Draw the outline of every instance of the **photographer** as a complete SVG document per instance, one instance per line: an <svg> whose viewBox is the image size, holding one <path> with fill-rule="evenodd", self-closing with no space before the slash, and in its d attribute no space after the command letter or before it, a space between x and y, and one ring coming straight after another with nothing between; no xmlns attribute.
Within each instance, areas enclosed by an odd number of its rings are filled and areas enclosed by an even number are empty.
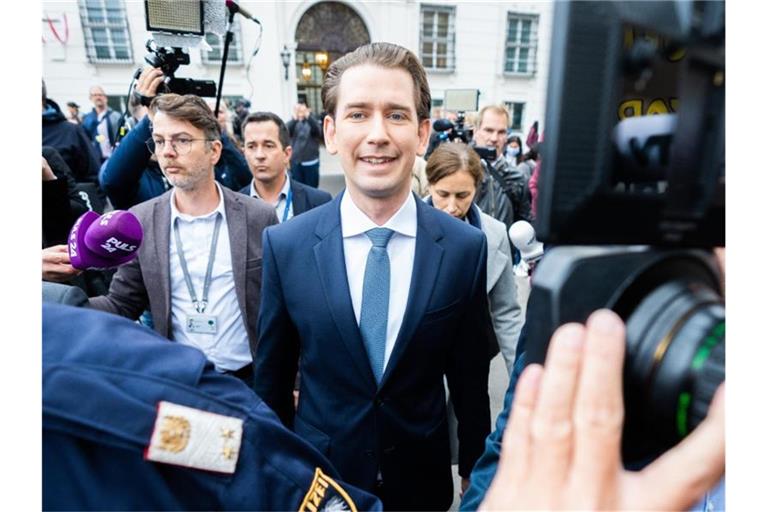
<svg viewBox="0 0 768 512"><path fill-rule="evenodd" d="M479 126L474 132L473 143L478 147L493 147L496 151L496 158L492 163L483 159L483 165L487 173L499 184L511 203L512 209L511 220L508 222L495 215L491 215L504 222L508 227L516 221L521 220L531 221L531 205L524 174L517 168L510 166L504 156L507 139L507 128L509 124L509 114L505 108L500 106L490 105L480 110L479 117ZM477 202L487 212L480 202L486 201L485 194L493 193L489 186L487 191L479 191Z"/></svg>
<svg viewBox="0 0 768 512"><path fill-rule="evenodd" d="M293 150L291 161L291 177L301 183L317 188L319 184L319 142L322 136L321 122L314 116L305 103L298 103L294 108L293 117L286 125L291 138L291 146Z"/></svg>
<svg viewBox="0 0 768 512"><path fill-rule="evenodd" d="M116 209L127 209L137 204L160 195L169 189L170 185L160 169L155 157L151 154L144 143L151 137L151 122L144 109L137 109L138 115L144 114L137 124L123 139L100 173L99 179L102 187ZM226 134L222 134L222 157L215 167L215 180L233 190L238 190L250 182L250 173L244 158ZM160 68L146 67L142 72L138 80L135 91L139 99L145 97L143 103L155 96L164 76Z"/></svg>

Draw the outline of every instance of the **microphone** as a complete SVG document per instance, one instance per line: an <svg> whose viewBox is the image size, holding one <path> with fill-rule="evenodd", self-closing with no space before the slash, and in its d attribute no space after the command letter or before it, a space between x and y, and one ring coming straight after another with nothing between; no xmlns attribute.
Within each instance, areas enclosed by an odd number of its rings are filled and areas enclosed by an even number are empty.
<svg viewBox="0 0 768 512"><path fill-rule="evenodd" d="M443 132L454 128L454 124L450 120L446 119L438 119L433 122L433 129L438 132Z"/></svg>
<svg viewBox="0 0 768 512"><path fill-rule="evenodd" d="M529 222L521 220L514 223L509 228L508 233L511 241L516 248L520 251L522 259L527 263L532 263L538 261L543 255L543 244L537 241L535 231L533 227Z"/></svg>
<svg viewBox="0 0 768 512"><path fill-rule="evenodd" d="M260 23L258 19L257 19L246 10L242 7L232 0L226 0L226 5L231 13L238 13L246 18L251 20L257 23Z"/></svg>
<svg viewBox="0 0 768 512"><path fill-rule="evenodd" d="M113 268L128 262L136 257L143 238L143 232L140 222L134 214L123 210L115 210L100 216L92 211L88 211L79 217L70 231L68 242L68 250L72 266L80 270Z"/></svg>

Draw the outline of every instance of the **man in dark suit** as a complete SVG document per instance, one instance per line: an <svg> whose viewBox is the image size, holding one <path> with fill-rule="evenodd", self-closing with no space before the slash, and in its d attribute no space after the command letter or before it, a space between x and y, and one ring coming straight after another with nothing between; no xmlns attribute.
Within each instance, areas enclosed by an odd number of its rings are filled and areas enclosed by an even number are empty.
<svg viewBox="0 0 768 512"><path fill-rule="evenodd" d="M243 122L242 129L244 144L244 153L253 177L253 181L239 192L261 199L275 207L278 220L282 222L331 200L331 195L327 192L305 185L288 176L288 170L292 153L288 131L282 119L273 112L256 112L248 115Z"/></svg>
<svg viewBox="0 0 768 512"><path fill-rule="evenodd" d="M177 342L200 349L219 371L230 373L252 384L253 352L256 346L262 263L261 233L265 227L277 223L274 210L266 204L220 186L214 179L214 166L220 157L222 146L218 124L210 109L200 97L189 95L164 94L155 98L150 105L153 127L152 138L146 143L156 155L162 171L174 188L160 196L137 205L130 210L138 217L144 232L144 239L136 259L120 267L113 278L108 295L89 299L92 307L136 320L148 306L156 332Z"/></svg>
<svg viewBox="0 0 768 512"><path fill-rule="evenodd" d="M340 154L347 187L334 201L316 208L283 225L265 230L263 298L259 322L259 347L255 357L255 390L287 425L325 454L348 482L379 495L386 509L427 510L448 509L453 497L444 377L454 398L459 427L459 473L466 480L490 430L487 345L491 329L486 296L486 241L481 232L423 203L410 191L411 171L416 154L423 154L428 142L430 95L425 73L416 56L406 49L389 43L375 43L361 47L332 64L321 92L328 115L323 122L328 151ZM291 393L297 368L301 374L300 398L295 413Z"/></svg>

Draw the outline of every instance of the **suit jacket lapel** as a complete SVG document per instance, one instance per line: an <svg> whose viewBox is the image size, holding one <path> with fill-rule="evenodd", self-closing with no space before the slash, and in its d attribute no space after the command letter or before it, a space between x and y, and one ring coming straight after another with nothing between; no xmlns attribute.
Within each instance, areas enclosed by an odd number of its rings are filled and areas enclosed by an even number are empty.
<svg viewBox="0 0 768 512"><path fill-rule="evenodd" d="M308 210L307 197L304 189L296 186L296 181L292 179L291 180L292 199L293 205L293 210L294 216L304 212Z"/></svg>
<svg viewBox="0 0 768 512"><path fill-rule="evenodd" d="M442 232L437 221L431 219L437 211L416 197L417 211L417 230L414 262L406 310L401 328L381 382L384 385L408 346L425 312L440 269L444 250L438 242L442 237Z"/></svg>
<svg viewBox="0 0 768 512"><path fill-rule="evenodd" d="M246 315L246 297L245 293L246 279L245 273L247 256L248 236L246 213L239 197L233 193L230 195L229 191L222 188L226 215L230 246L234 281L236 294L239 306L244 318Z"/></svg>
<svg viewBox="0 0 768 512"><path fill-rule="evenodd" d="M171 213L169 197L171 193L169 192L160 197L166 198L155 203L153 214L153 231L155 251L155 260L158 264L160 276L160 296L162 303L158 309L163 315L162 319L163 323L160 327L159 332L162 332L164 336L170 337L170 260L169 252L170 246L170 221ZM148 291L148 295L152 296L153 294ZM148 285L152 286L151 281Z"/></svg>
<svg viewBox="0 0 768 512"><path fill-rule="evenodd" d="M329 309L339 332L341 339L349 352L361 377L375 387L375 381L354 314L346 272L340 217L340 200L343 194L339 194L317 224L315 235L321 240L314 247L314 255L322 285Z"/></svg>

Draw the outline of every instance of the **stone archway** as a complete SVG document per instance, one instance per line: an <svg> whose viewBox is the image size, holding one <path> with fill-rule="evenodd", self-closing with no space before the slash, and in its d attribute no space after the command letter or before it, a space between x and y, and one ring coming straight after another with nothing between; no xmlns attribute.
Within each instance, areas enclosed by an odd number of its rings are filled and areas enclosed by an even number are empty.
<svg viewBox="0 0 768 512"><path fill-rule="evenodd" d="M304 101L316 114L322 110L320 91L325 72L333 61L362 45L370 43L370 34L363 20L355 10L345 3L334 1L324 1L315 4L306 11L300 19L295 33L296 49L297 94L300 101Z"/></svg>

